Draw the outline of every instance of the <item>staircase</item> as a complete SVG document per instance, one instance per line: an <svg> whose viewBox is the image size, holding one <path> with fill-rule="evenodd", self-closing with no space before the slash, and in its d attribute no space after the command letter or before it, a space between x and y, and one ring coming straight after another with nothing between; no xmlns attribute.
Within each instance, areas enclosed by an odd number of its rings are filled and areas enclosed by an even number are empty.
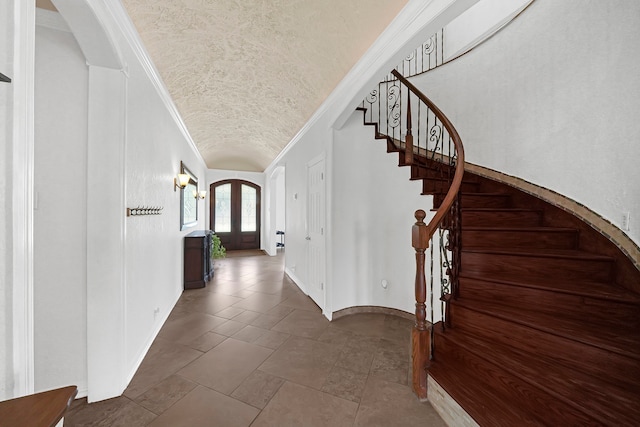
<svg viewBox="0 0 640 427"><path fill-rule="evenodd" d="M456 265L449 270L452 287L442 299L446 301L445 320L432 325L431 343L414 342L414 389L421 394L415 383L425 372L415 372L423 369L482 426L640 426L640 273L630 260L604 236L569 213L506 184L465 172L459 195L459 215L449 210L441 226L460 238L448 245ZM437 161L429 155L429 148L413 147L410 142L380 133L378 123L364 123L376 126L376 138L387 139L387 152L399 154L399 165L409 168L411 180L423 180L423 195L433 195L433 210L437 210L445 200L453 175L455 162ZM416 286L418 326L425 301L418 287L424 287L424 280L417 277ZM406 126L411 135L411 118Z"/></svg>
<svg viewBox="0 0 640 427"><path fill-rule="evenodd" d="M553 426L588 425L629 426L638 425L640 415L640 295L625 288L622 283L640 280L636 269L634 277L619 277L627 261L622 254L616 256L610 243L567 213L508 186L467 174L465 182L473 183L474 190L462 193L461 250L458 295L449 301L447 317L448 329L441 324L434 325L434 352L429 373L481 425L544 425Z"/></svg>

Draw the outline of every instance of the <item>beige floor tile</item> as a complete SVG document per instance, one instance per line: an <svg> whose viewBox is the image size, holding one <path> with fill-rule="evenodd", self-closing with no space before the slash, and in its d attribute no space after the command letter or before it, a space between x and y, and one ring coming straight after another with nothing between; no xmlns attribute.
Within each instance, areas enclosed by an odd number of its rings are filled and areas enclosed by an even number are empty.
<svg viewBox="0 0 640 427"><path fill-rule="evenodd" d="M307 296L303 294L295 294L282 301L281 305L289 306L296 309L303 310L308 310L313 312L320 313L321 311L319 307Z"/></svg>
<svg viewBox="0 0 640 427"><path fill-rule="evenodd" d="M333 345L299 337L292 336L261 365L259 369L270 374L284 378L290 381L309 386L320 390L340 353L340 348Z"/></svg>
<svg viewBox="0 0 640 427"><path fill-rule="evenodd" d="M356 403L296 384L286 382L271 400L252 425L252 427L294 426L315 427L329 427L352 426L357 408Z"/></svg>
<svg viewBox="0 0 640 427"><path fill-rule="evenodd" d="M183 344L187 344L203 334L209 331L215 327L226 322L226 319L203 313L192 313L192 314L182 317L174 321L165 324L158 335L159 338Z"/></svg>
<svg viewBox="0 0 640 427"><path fill-rule="evenodd" d="M400 426L413 427L445 427L445 424L428 402L420 403L409 387L375 378L370 376L367 381L356 417L355 426L378 427Z"/></svg>
<svg viewBox="0 0 640 427"><path fill-rule="evenodd" d="M232 320L243 323L248 324L249 324L254 320L262 315L262 313L252 311L248 310L244 310L242 313L232 318Z"/></svg>
<svg viewBox="0 0 640 427"><path fill-rule="evenodd" d="M189 343L188 346L192 348L203 352L207 352L217 345L224 341L227 337L222 335L211 332L207 332Z"/></svg>
<svg viewBox="0 0 640 427"><path fill-rule="evenodd" d="M374 358L374 354L372 351L368 351L364 349L352 348L344 346L336 363L336 366L366 374L368 374Z"/></svg>
<svg viewBox="0 0 640 427"><path fill-rule="evenodd" d="M396 382L404 385L408 384L409 371L410 367L410 357L408 352L403 346L399 346L391 341L382 339L380 345L374 355L370 370L370 375L390 381Z"/></svg>
<svg viewBox="0 0 640 427"><path fill-rule="evenodd" d="M384 324L386 315L385 314L369 313L363 313L365 314L348 315L335 320L332 322L332 326L337 328L349 330L360 335L376 337L383 337L385 328Z"/></svg>
<svg viewBox="0 0 640 427"><path fill-rule="evenodd" d="M156 418L156 414L142 407L125 397L120 397L78 407L75 411L70 411L66 414L64 422L64 427L142 427L147 425Z"/></svg>
<svg viewBox="0 0 640 427"><path fill-rule="evenodd" d="M325 330L328 326L329 322L321 313L302 310L295 310L273 327L271 329L275 331L287 333L307 338L318 338Z"/></svg>
<svg viewBox="0 0 640 427"><path fill-rule="evenodd" d="M74 402L64 426L142 426L152 422L154 426L248 426L252 421L259 426L329 426L352 425L354 418L359 426L443 426L442 422L428 404L420 404L408 387L411 321L387 314L356 314L328 322L316 306L283 272L283 254L270 258L259 251L243 251L216 262L216 275L206 288L186 291L182 295L126 391L124 397L90 405L83 399Z"/></svg>
<svg viewBox="0 0 640 427"><path fill-rule="evenodd" d="M224 309L215 313L216 317L221 317L227 319L231 319L237 316L245 311L245 310L239 308L233 307L228 307Z"/></svg>
<svg viewBox="0 0 640 427"><path fill-rule="evenodd" d="M279 318L282 319L288 315L293 311L295 310L295 308L290 306L279 304L268 311L266 314L277 317L281 317Z"/></svg>
<svg viewBox="0 0 640 427"><path fill-rule="evenodd" d="M210 314L214 314L238 302L242 301L242 298L232 296L220 293L208 292L191 293L198 290L189 290L184 293L185 297L180 299L176 307L183 309L187 309L191 312L197 312Z"/></svg>
<svg viewBox="0 0 640 427"><path fill-rule="evenodd" d="M330 343L338 345L343 345L352 340L356 335L355 333L348 330L338 328L334 327L333 322L331 322L325 331L318 338L319 341Z"/></svg>
<svg viewBox="0 0 640 427"><path fill-rule="evenodd" d="M124 395L130 398L135 398L163 380L203 355L203 353L183 345L157 338L124 393Z"/></svg>
<svg viewBox="0 0 640 427"><path fill-rule="evenodd" d="M135 402L152 412L159 415L195 388L197 384L182 377L177 375L173 375L159 383L137 398L136 397Z"/></svg>
<svg viewBox="0 0 640 427"><path fill-rule="evenodd" d="M267 314L261 314L260 316L250 322L251 325L262 328L266 329L270 329L282 320L282 317L278 316L275 316Z"/></svg>
<svg viewBox="0 0 640 427"><path fill-rule="evenodd" d="M239 340L251 343L254 342L266 333L269 332L268 330L249 325L248 325L243 328L234 334L232 337Z"/></svg>
<svg viewBox="0 0 640 427"><path fill-rule="evenodd" d="M212 329L212 332L222 335L227 336L231 336L246 326L244 323L233 321L235 320L229 320L224 323L219 325Z"/></svg>
<svg viewBox="0 0 640 427"><path fill-rule="evenodd" d="M276 350L291 336L290 334L273 331L268 331L254 342L254 344L260 345L268 348Z"/></svg>
<svg viewBox="0 0 640 427"><path fill-rule="evenodd" d="M268 311L277 305L282 301L282 297L279 295L271 295L259 293L256 293L252 295L235 304L234 303L234 307L241 308L247 310L255 311L264 313Z"/></svg>
<svg viewBox="0 0 640 427"><path fill-rule="evenodd" d="M261 364L271 355L273 351L264 347L229 338L195 361L178 372L178 374L188 379L228 395L234 390Z"/></svg>
<svg viewBox="0 0 640 427"><path fill-rule="evenodd" d="M152 422L149 426L156 427L210 427L214 426L237 427L248 427L260 411L258 409L205 387L198 386Z"/></svg>
<svg viewBox="0 0 640 427"><path fill-rule="evenodd" d="M258 408L263 409L273 396L279 389L285 381L284 379L271 375L257 369L248 377L242 383L230 396Z"/></svg>
<svg viewBox="0 0 640 427"><path fill-rule="evenodd" d="M359 403L368 377L367 373L365 373L343 368L335 365L329 374L321 390L322 391L344 399Z"/></svg>

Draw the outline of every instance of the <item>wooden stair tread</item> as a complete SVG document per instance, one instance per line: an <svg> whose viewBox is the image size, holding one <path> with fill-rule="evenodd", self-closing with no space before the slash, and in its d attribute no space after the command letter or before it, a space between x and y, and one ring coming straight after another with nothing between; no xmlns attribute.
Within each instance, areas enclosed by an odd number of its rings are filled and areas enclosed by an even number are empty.
<svg viewBox="0 0 640 427"><path fill-rule="evenodd" d="M529 227L503 226L499 227L487 226L469 226L464 228L464 231L479 231L494 232L492 231L501 232L577 232L577 230L573 228L563 227L556 227L534 226Z"/></svg>
<svg viewBox="0 0 640 427"><path fill-rule="evenodd" d="M464 406L466 412L480 425L501 426L539 426L540 422L524 411L518 409L502 396L495 393L482 382L475 379L475 376L465 376L463 380L457 376L458 371L442 365L437 360L433 360L429 369L429 375L455 400ZM491 407L487 407L483 402L491 402ZM464 387L458 386L464 380Z"/></svg>
<svg viewBox="0 0 640 427"><path fill-rule="evenodd" d="M538 209L509 207L507 208L500 208L472 207L474 208L468 207L464 207L460 210L465 211L472 212L495 212L493 211L504 212L543 212Z"/></svg>
<svg viewBox="0 0 640 427"><path fill-rule="evenodd" d="M599 261L614 261L611 257L579 250L571 249L559 249L537 248L507 248L503 249L497 248L463 248L462 252L502 255L523 256L549 258L556 258L575 259Z"/></svg>
<svg viewBox="0 0 640 427"><path fill-rule="evenodd" d="M503 284L513 286L529 288L552 292L558 292L592 298L607 300L618 303L630 304L640 306L640 295L630 291L623 287L614 283L579 281L567 281L560 279L546 280L531 278L524 278L520 276L515 277L511 277L507 275L495 275L489 279L483 275L478 275L471 273L464 273L460 272L460 278L467 278Z"/></svg>
<svg viewBox="0 0 640 427"><path fill-rule="evenodd" d="M542 313L532 313L522 308L515 308L493 303L483 302L481 308L472 303L467 303L461 298L451 302L456 305L510 322L515 323L553 335L602 349L640 361L640 331L635 328L624 329L620 324L615 330L609 325L598 325L593 323L579 324L575 321L556 316L552 316ZM554 325L552 327L546 325Z"/></svg>
<svg viewBox="0 0 640 427"><path fill-rule="evenodd" d="M520 351L507 346L485 341L470 334L453 329L447 329L444 334L438 326L434 329L436 344L440 338L454 342L459 347L506 371L568 405L587 414L605 425L622 421L631 422L640 410L640 402L638 398L640 387L627 388L608 382L606 378L598 378L576 369L568 371L567 367L551 363L535 355ZM435 359L439 358L436 345Z"/></svg>

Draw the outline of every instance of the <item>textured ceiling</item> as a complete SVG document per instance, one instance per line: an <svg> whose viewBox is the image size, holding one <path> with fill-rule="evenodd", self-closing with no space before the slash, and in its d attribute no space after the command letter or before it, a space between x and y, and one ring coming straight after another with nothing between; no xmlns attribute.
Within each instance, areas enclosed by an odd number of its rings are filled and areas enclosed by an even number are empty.
<svg viewBox="0 0 640 427"><path fill-rule="evenodd" d="M254 171L263 171L301 128L344 76L399 12L408 0L122 0L198 148L209 168Z"/></svg>

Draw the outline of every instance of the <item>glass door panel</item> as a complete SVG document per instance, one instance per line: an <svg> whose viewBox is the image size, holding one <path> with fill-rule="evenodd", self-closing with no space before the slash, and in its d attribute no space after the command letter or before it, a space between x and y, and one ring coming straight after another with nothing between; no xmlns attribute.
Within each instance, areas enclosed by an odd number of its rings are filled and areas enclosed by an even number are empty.
<svg viewBox="0 0 640 427"><path fill-rule="evenodd" d="M231 232L231 184L227 183L219 186L215 188L215 226L214 233Z"/></svg>
<svg viewBox="0 0 640 427"><path fill-rule="evenodd" d="M255 232L257 223L256 218L256 189L244 184L241 187L241 200L242 205L241 210L241 232Z"/></svg>

